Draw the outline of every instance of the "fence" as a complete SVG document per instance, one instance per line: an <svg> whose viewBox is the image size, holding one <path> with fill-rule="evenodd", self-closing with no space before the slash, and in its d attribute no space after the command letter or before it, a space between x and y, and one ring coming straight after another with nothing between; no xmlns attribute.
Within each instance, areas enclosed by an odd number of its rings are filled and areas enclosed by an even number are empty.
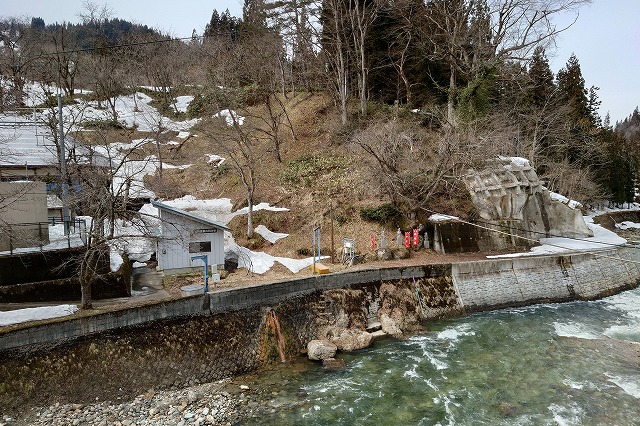
<svg viewBox="0 0 640 426"><path fill-rule="evenodd" d="M64 229L63 238L56 239L53 241L67 241L66 248L72 248L78 244L72 244L72 235L79 235L82 245L86 245L86 225L84 220L80 219L66 220L62 220L52 216L47 222L37 222L14 224L10 224L6 225L5 234L0 240L0 251L8 251L12 256L18 248L25 249L20 251L29 251L28 249L37 249L42 251L46 245L52 242L49 226L63 225ZM57 249L65 247L60 246L56 246Z"/></svg>

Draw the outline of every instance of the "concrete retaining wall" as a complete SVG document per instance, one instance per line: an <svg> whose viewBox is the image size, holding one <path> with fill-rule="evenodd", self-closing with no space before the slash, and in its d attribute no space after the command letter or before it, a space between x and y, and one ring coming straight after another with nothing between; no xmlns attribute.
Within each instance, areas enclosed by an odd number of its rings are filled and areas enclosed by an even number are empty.
<svg viewBox="0 0 640 426"><path fill-rule="evenodd" d="M509 306L518 306L544 302L559 302L571 300L591 300L637 286L640 275L640 270L636 262L640 261L640 250L633 248L615 250L605 250L592 253L585 253L560 256L522 257L462 263L452 265L452 275L457 293L465 310L469 312L479 311Z"/></svg>
<svg viewBox="0 0 640 426"><path fill-rule="evenodd" d="M196 296L112 312L91 315L30 327L18 327L0 334L0 351L29 345L51 343L170 318L214 315L258 307L272 306L290 299L328 290L388 281L417 278L451 277L462 308L469 312L538 303L598 298L637 286L640 272L640 250L633 248L621 249L563 256L519 257L450 264L371 269L324 275L212 292L205 296Z"/></svg>
<svg viewBox="0 0 640 426"><path fill-rule="evenodd" d="M588 254L491 260L450 265L436 265L373 269L326 275L226 290L135 308L54 322L34 327L18 326L0 333L0 412L13 412L32 405L46 405L56 401L71 399L85 402L139 395L151 388L162 389L181 387L232 376L255 369L264 364L278 360L277 344L266 320L272 307L282 326L288 356L296 358L319 328L318 306L326 306L326 297L338 302L341 288L351 288L349 294L361 293L365 305L350 307L371 320L377 316L377 311L403 305L408 319L418 305L415 294L420 289L422 319L461 314L479 310L546 302L596 298L636 286L640 277L640 249L620 249Z"/></svg>

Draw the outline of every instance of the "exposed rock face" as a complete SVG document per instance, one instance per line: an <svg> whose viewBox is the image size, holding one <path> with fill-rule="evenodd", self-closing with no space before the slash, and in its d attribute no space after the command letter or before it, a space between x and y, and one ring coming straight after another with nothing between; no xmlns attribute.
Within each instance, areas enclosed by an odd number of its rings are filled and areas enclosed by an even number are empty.
<svg viewBox="0 0 640 426"><path fill-rule="evenodd" d="M307 352L309 360L321 360L330 359L334 357L337 351L337 346L331 342L327 340L311 340L307 345Z"/></svg>
<svg viewBox="0 0 640 426"><path fill-rule="evenodd" d="M389 335L394 337L398 337L402 336L402 331L398 325L396 321L386 314L382 314L380 317L381 327L382 331Z"/></svg>
<svg viewBox="0 0 640 426"><path fill-rule="evenodd" d="M528 160L517 157L500 157L486 162L486 167L482 170L471 170L464 179L473 201L482 219L489 221L520 221L520 226L535 234L535 240L545 235L554 235L578 238L593 236L583 219L578 203L563 202L561 197L553 196L542 184Z"/></svg>
<svg viewBox="0 0 640 426"><path fill-rule="evenodd" d="M341 329L356 329L365 330L367 325L367 308L368 304L366 296L364 292L360 290L343 289L325 292L325 297L331 300L330 308L328 308L328 313L330 313L333 320L331 326ZM331 330L332 337L336 337L341 333Z"/></svg>
<svg viewBox="0 0 640 426"><path fill-rule="evenodd" d="M332 342L337 346L338 350L349 352L369 347L372 343L373 337L369 332L351 329L344 329L338 337L333 339Z"/></svg>
<svg viewBox="0 0 640 426"><path fill-rule="evenodd" d="M587 226L578 205L573 205L558 200L558 197L553 197L551 192L544 188L539 192L535 193L535 197L529 197L523 208L523 221L531 231L552 236L557 235L574 238L582 238L594 236L592 232Z"/></svg>
<svg viewBox="0 0 640 426"><path fill-rule="evenodd" d="M456 295L451 276L441 276L442 271L429 269L426 274L432 276L415 279L407 279L382 282L379 286L373 286L368 289L343 289L324 292L317 304L316 320L319 324L315 337L320 340L330 341L341 351L354 351L369 347L374 339L372 331L381 329L384 334L401 338L404 334L423 330L423 320L437 319L459 312L463 309Z"/></svg>
<svg viewBox="0 0 640 426"><path fill-rule="evenodd" d="M404 285L385 282L380 286L380 293L381 305L378 312L383 331L392 336L400 336L404 332L412 332L421 329L420 320L420 311L418 308L418 300L413 286L405 282Z"/></svg>

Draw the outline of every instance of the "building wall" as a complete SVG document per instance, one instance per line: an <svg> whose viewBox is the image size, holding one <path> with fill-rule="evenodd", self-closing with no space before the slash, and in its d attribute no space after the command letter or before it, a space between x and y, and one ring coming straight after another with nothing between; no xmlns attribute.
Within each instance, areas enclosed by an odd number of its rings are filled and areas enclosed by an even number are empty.
<svg viewBox="0 0 640 426"><path fill-rule="evenodd" d="M7 227L0 232L0 251L4 251L20 247L35 247L49 242L46 191L44 182L29 182L20 181L16 182L0 182L0 223L5 223Z"/></svg>
<svg viewBox="0 0 640 426"><path fill-rule="evenodd" d="M36 166L28 165L27 169L23 166L14 166L0 165L0 180L5 181L10 181L26 179L42 179L53 176L59 176L59 171L55 166L43 165Z"/></svg>
<svg viewBox="0 0 640 426"><path fill-rule="evenodd" d="M200 260L191 261L191 256L208 255L208 265L224 265L224 231L213 227L217 232L205 233L198 232L198 230L207 228L204 224L192 221L182 216L160 209L162 224L162 235L157 244L157 256L159 267L167 272L184 270L188 268L201 268L203 264ZM196 242L211 242L211 251L189 253L189 244Z"/></svg>

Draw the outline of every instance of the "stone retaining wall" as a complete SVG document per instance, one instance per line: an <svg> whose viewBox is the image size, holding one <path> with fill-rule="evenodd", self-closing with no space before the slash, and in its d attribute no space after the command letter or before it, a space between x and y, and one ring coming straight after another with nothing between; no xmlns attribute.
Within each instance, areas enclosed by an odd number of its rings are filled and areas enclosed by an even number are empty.
<svg viewBox="0 0 640 426"><path fill-rule="evenodd" d="M70 400L76 402L123 398L141 394L151 389L170 389L230 377L279 360L276 337L267 320L272 309L280 323L288 359L297 357L322 326L318 316L339 313L343 319L356 310L361 318L373 319L383 314L392 317L400 312L406 315L407 321L398 323L408 331L421 320L488 309L537 303L597 298L636 286L640 277L640 250L630 248L589 254L501 259L446 265L434 265L354 271L213 292L206 296L197 296L130 309L4 331L0 335L0 413L20 411L20 407ZM363 300L362 306L336 306L339 300ZM339 297L339 289L347 289L354 298Z"/></svg>
<svg viewBox="0 0 640 426"><path fill-rule="evenodd" d="M452 265L452 274L458 295L465 310L469 312L479 311L509 306L518 306L544 302L559 302L573 300L589 300L602 297L637 286L640 275L640 269L636 262L640 261L640 250L633 248L616 250L607 250L590 253L573 254L564 256L521 257L517 258L462 263Z"/></svg>

